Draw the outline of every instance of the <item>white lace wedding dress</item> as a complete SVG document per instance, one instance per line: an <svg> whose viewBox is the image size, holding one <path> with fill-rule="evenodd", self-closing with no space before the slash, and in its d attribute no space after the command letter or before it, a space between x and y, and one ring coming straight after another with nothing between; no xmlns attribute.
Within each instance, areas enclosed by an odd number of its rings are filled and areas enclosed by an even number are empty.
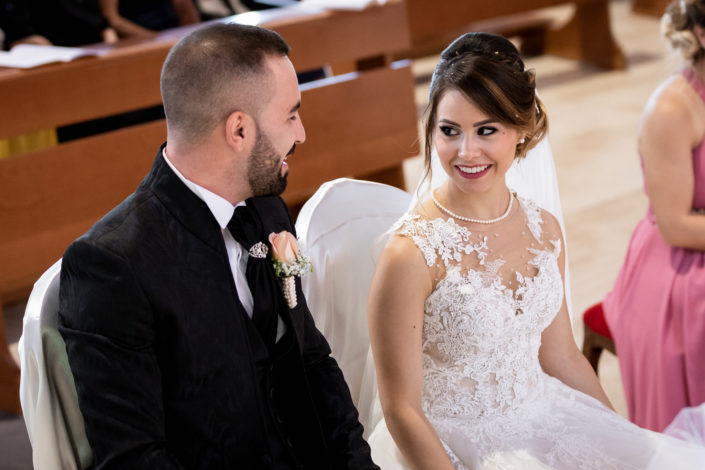
<svg viewBox="0 0 705 470"><path fill-rule="evenodd" d="M673 469L705 469L705 447L639 428L610 410L598 401L567 386L543 372L538 359L542 331L550 324L563 303L563 283L558 262L561 251L560 227L553 217L528 200L518 198L509 217L493 225L469 227L440 214L407 214L393 227L396 234L411 238L422 253L435 278L435 288L426 301L423 331L423 408L457 469ZM406 468L383 420L370 435L373 457L383 470Z"/></svg>

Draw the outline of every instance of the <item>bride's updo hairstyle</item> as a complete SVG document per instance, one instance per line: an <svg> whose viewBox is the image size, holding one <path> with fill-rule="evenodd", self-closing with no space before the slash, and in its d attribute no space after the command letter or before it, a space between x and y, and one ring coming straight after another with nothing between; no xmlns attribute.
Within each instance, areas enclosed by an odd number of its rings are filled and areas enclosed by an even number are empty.
<svg viewBox="0 0 705 470"><path fill-rule="evenodd" d="M490 117L504 124L515 128L526 134L525 142L517 145L515 156L521 158L540 141L547 131L548 123L544 106L536 95L535 76L533 70L526 70L516 47L504 37L488 33L475 32L465 34L457 39L444 50L431 80L425 130L425 169L426 176L430 175L431 156L433 147L433 132L437 122L437 106L447 90L456 90L462 93Z"/></svg>
<svg viewBox="0 0 705 470"><path fill-rule="evenodd" d="M661 29L662 33L670 42L673 48L681 53L684 59L692 64L701 60L705 55L705 51L697 39L693 31L694 25L699 25L705 27L705 0L677 0L669 3L661 20Z"/></svg>

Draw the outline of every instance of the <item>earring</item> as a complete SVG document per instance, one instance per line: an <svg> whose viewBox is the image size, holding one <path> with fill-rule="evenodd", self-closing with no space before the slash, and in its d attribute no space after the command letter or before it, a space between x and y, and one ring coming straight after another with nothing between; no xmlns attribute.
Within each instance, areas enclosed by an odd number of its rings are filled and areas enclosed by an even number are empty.
<svg viewBox="0 0 705 470"><path fill-rule="evenodd" d="M519 142L519 144L524 144L525 142L525 137L522 137Z"/></svg>

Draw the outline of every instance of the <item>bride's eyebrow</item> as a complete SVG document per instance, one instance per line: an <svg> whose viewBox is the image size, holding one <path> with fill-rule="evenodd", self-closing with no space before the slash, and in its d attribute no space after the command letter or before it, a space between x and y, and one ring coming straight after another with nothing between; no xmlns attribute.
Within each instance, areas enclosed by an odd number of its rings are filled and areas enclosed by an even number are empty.
<svg viewBox="0 0 705 470"><path fill-rule="evenodd" d="M473 127L477 128L478 127L484 126L484 125L496 122L496 120L491 118L489 118L484 120L477 122L473 124ZM444 123L442 124L447 124L452 125L458 127L462 127L461 125L451 120L443 118L445 119L439 119L439 124Z"/></svg>
<svg viewBox="0 0 705 470"><path fill-rule="evenodd" d="M440 119L439 121L439 125L440 123L449 124L457 127L461 127L460 124L448 119Z"/></svg>
<svg viewBox="0 0 705 470"><path fill-rule="evenodd" d="M480 127L485 125L488 124L496 122L496 120L491 118L474 123L473 126L474 127Z"/></svg>

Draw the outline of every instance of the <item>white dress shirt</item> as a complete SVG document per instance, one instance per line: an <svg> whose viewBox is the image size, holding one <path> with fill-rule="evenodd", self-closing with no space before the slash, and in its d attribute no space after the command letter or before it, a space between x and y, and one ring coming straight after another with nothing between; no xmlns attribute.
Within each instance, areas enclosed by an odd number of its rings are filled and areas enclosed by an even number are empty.
<svg viewBox="0 0 705 470"><path fill-rule="evenodd" d="M228 258L239 299L249 317L252 318L253 310L253 298L245 275L249 253L234 239L227 226L231 219L236 207L246 204L243 200L234 206L227 200L183 176L177 168L170 161L164 148L162 157L181 181L206 204L221 228L224 240ZM278 320L276 342L280 339L286 330L286 326L280 316Z"/></svg>

